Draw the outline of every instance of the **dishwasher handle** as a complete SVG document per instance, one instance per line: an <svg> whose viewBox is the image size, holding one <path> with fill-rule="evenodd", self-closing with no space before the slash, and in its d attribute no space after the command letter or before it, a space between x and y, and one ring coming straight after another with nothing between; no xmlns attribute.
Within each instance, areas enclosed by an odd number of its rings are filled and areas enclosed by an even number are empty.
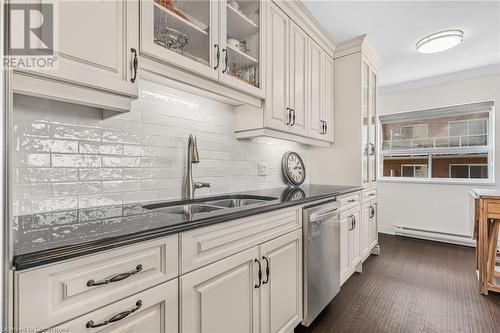
<svg viewBox="0 0 500 333"><path fill-rule="evenodd" d="M317 222L328 218L332 216L338 215L338 208L334 208L334 209L326 211L320 211L313 213L309 216L309 221L312 222Z"/></svg>

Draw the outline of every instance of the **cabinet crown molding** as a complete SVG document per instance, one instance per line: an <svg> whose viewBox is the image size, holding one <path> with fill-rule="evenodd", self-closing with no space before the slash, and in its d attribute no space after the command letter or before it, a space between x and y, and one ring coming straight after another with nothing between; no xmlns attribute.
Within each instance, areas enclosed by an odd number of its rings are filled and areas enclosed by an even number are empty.
<svg viewBox="0 0 500 333"><path fill-rule="evenodd" d="M352 54L359 52L364 53L375 68L379 69L382 66L383 62L379 54L372 44L369 42L366 34L358 36L338 44L337 45L334 55L334 60Z"/></svg>

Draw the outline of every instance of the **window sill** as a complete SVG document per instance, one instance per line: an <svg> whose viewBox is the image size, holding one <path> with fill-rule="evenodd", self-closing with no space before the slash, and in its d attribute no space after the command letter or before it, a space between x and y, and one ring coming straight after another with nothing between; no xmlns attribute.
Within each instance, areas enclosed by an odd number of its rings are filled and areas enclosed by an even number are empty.
<svg viewBox="0 0 500 333"><path fill-rule="evenodd" d="M448 179L439 179L433 178L435 179L422 178L424 179L413 178L393 177L395 178L387 177L383 177L378 180L379 182L384 183L398 183L421 184L428 184L451 185L457 185L480 186L494 186L496 182L492 179L478 180L470 180Z"/></svg>

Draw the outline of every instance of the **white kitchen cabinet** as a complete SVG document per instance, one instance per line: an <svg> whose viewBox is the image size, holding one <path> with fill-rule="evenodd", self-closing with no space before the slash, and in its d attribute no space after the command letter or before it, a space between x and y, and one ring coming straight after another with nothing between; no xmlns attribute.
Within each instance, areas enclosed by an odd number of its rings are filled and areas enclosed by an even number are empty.
<svg viewBox="0 0 500 333"><path fill-rule="evenodd" d="M302 135L306 135L306 113L308 108L307 99L307 50L309 39L305 32L294 22L290 20L290 31L289 36L290 46L289 50L290 54L289 59L289 104L289 131L295 134Z"/></svg>
<svg viewBox="0 0 500 333"><path fill-rule="evenodd" d="M351 273L350 248L350 240L351 218L348 212L340 215L340 281L341 285L350 277Z"/></svg>
<svg viewBox="0 0 500 333"><path fill-rule="evenodd" d="M275 239L243 251L184 275L180 277L181 298L180 303L181 319L180 332L290 332L302 320L302 234L300 229Z"/></svg>
<svg viewBox="0 0 500 333"><path fill-rule="evenodd" d="M302 317L302 230L300 229L260 245L260 255L263 273L263 281L261 287L261 300L260 307L261 319L260 332L266 333L292 332L296 325L300 324Z"/></svg>
<svg viewBox="0 0 500 333"><path fill-rule="evenodd" d="M372 207L370 202L367 202L362 205L360 230L361 234L361 256L363 260L370 255L371 245L372 234L371 221L370 222L372 211Z"/></svg>
<svg viewBox="0 0 500 333"><path fill-rule="evenodd" d="M54 330L63 330L67 332L95 332L138 333L174 333L178 332L178 280L175 279L127 298L116 302L63 324L58 325Z"/></svg>
<svg viewBox="0 0 500 333"><path fill-rule="evenodd" d="M289 73L288 68L289 58L288 45L289 25L290 21L287 15L277 6L273 3L269 2L268 35L266 48L268 57L267 83L268 91L265 103L264 122L267 127L282 131L288 131L289 119L290 116L288 102L288 79ZM242 110L246 115L253 110Z"/></svg>
<svg viewBox="0 0 500 333"><path fill-rule="evenodd" d="M20 271L15 275L15 319L20 327L33 327L48 328L119 300L172 279L178 276L178 234L141 243L71 260Z"/></svg>
<svg viewBox="0 0 500 333"><path fill-rule="evenodd" d="M140 4L140 21L141 55L152 58L160 62L167 63L209 78L218 79L218 71L215 67L217 60L214 52L214 45L218 45L218 6L219 2L211 0L190 1L186 0L170 1L164 1L142 0Z"/></svg>
<svg viewBox="0 0 500 333"><path fill-rule="evenodd" d="M264 72L263 56L264 52L266 9L263 0L233 1L202 0L198 1L186 0L171 1L157 0L143 0L140 5L141 11L140 33L141 39L140 55L148 59L143 64L145 70L212 92L248 102L240 93L255 96L255 100L251 100L252 104L260 105L260 99L264 97L262 79Z"/></svg>
<svg viewBox="0 0 500 333"><path fill-rule="evenodd" d="M257 332L259 323L259 303L258 299L259 289L255 287L259 282L258 276L258 266L259 250L257 246L244 251L180 277L180 290L181 294L180 305L181 316L180 323L180 331L192 333L197 332Z"/></svg>
<svg viewBox="0 0 500 333"><path fill-rule="evenodd" d="M348 210L345 211L340 214L340 281L341 285L357 270L357 266L361 261L361 227L362 229L361 220L361 207L358 205Z"/></svg>
<svg viewBox="0 0 500 333"><path fill-rule="evenodd" d="M334 77L332 52L314 34L307 30L300 18L296 17L285 2L276 3L269 0L268 7L266 57L267 79L265 104L260 108L241 106L237 108L237 115L236 134L237 138L247 138L259 136L269 136L298 142L311 145L328 146L333 140L333 87ZM323 123L330 125L330 133L326 135Z"/></svg>
<svg viewBox="0 0 500 333"><path fill-rule="evenodd" d="M311 40L309 46L309 102L308 135L315 138L332 142L334 138L333 133L334 126L333 122L334 102L334 63L332 58L321 49L317 43Z"/></svg>
<svg viewBox="0 0 500 333"><path fill-rule="evenodd" d="M376 187L376 165L377 139L376 127L377 118L377 68L381 65L381 61L376 51L368 41L365 34L337 45L334 55L334 80L333 84L334 94L335 123L334 125L335 145L326 149L314 147L310 153L310 181L313 183L351 185L357 185L362 186L366 189Z"/></svg>
<svg viewBox="0 0 500 333"><path fill-rule="evenodd" d="M65 101L99 107L114 111L130 111L130 101L138 97L137 69L134 65L139 47L137 1L66 1L50 1L57 10L57 33L53 51L56 58L54 69L15 70L12 77L13 89L15 93ZM22 36L12 31L10 36ZM47 33L44 29L42 24L42 34Z"/></svg>
<svg viewBox="0 0 500 333"><path fill-rule="evenodd" d="M376 201L372 201L371 206L370 218L369 223L370 227L369 230L369 234L370 250L371 250L376 247L377 247L378 243L378 220L377 222L378 205Z"/></svg>

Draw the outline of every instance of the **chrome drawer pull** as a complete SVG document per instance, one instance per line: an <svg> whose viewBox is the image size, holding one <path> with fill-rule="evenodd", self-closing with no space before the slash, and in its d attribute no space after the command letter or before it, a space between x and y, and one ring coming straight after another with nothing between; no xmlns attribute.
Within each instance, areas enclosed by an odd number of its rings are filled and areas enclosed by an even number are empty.
<svg viewBox="0 0 500 333"><path fill-rule="evenodd" d="M263 256L262 255L262 260L263 258L266 262L266 280L261 283L263 284L267 284L269 281L270 272L269 261L267 257Z"/></svg>
<svg viewBox="0 0 500 333"><path fill-rule="evenodd" d="M348 202L351 203L357 201L354 199L349 199Z"/></svg>
<svg viewBox="0 0 500 333"><path fill-rule="evenodd" d="M143 267L141 264L139 264L134 271L123 273L118 274L108 279L101 281L96 282L96 281L92 279L87 281L87 286L90 287L109 284L109 283L121 281L142 271Z"/></svg>
<svg viewBox="0 0 500 333"><path fill-rule="evenodd" d="M135 307L130 310L124 311L119 313L115 315L109 319L97 324L96 324L91 320L86 323L86 328L95 328L107 325L114 322L121 320L140 309L142 306L142 300L138 300Z"/></svg>

